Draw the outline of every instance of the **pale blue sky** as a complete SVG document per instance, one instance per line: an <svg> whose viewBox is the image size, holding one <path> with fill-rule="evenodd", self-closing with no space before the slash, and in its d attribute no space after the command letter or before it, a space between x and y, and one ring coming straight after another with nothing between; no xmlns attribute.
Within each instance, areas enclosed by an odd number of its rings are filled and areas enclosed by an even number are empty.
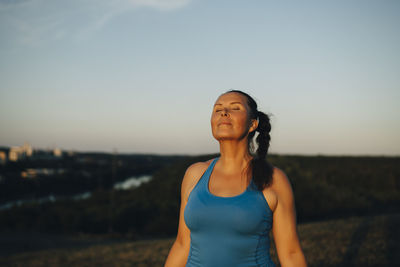
<svg viewBox="0 0 400 267"><path fill-rule="evenodd" d="M18 1L0 0L0 145L12 146L30 142L34 148L53 148L111 152L114 148L123 153L179 153L200 154L218 151L218 143L212 138L209 120L213 103L221 93L230 89L244 90L254 96L263 111L273 114L271 152L289 154L360 155L400 155L400 1L341 1L281 1L251 0L247 1L175 0L22 0Z"/></svg>

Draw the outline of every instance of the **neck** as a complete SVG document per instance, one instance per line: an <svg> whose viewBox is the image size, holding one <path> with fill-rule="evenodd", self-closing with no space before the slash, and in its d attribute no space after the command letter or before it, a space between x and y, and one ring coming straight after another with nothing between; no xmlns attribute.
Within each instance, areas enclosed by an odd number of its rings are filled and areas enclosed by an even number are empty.
<svg viewBox="0 0 400 267"><path fill-rule="evenodd" d="M236 173L246 168L249 162L252 158L249 152L248 148L247 139L243 139L239 140L223 140L219 141L220 145L220 160L221 167L229 173Z"/></svg>

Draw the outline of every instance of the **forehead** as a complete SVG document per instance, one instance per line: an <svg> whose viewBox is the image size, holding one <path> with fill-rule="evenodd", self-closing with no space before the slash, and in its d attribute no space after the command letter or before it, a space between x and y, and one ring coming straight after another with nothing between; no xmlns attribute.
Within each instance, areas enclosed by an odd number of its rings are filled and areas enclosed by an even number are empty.
<svg viewBox="0 0 400 267"><path fill-rule="evenodd" d="M238 93L232 92L230 93L226 93L219 96L215 103L216 104L226 104L232 102L239 102L245 105L247 104L246 99L246 97Z"/></svg>

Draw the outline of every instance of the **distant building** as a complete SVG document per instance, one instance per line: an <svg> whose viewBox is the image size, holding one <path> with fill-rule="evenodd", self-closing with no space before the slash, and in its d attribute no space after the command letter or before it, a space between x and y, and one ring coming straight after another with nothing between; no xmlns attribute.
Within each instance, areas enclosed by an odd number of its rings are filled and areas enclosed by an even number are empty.
<svg viewBox="0 0 400 267"><path fill-rule="evenodd" d="M31 157L33 153L33 150L30 144L26 142L25 142L23 146L15 146L10 148L9 153L9 160L12 161L17 161L23 159L27 157Z"/></svg>
<svg viewBox="0 0 400 267"><path fill-rule="evenodd" d="M22 148L24 153L25 153L27 157L28 157L32 156L33 152L32 146L29 143L25 142Z"/></svg>
<svg viewBox="0 0 400 267"><path fill-rule="evenodd" d="M61 157L62 155L62 150L58 148L55 148L53 151L53 155L56 157Z"/></svg>
<svg viewBox="0 0 400 267"><path fill-rule="evenodd" d="M22 177L25 178L35 178L37 175L37 173L35 169L27 169L26 171L22 171L21 174Z"/></svg>
<svg viewBox="0 0 400 267"><path fill-rule="evenodd" d="M15 161L13 162L17 161L22 158L22 152L21 147L11 147L10 151L9 152L9 161Z"/></svg>
<svg viewBox="0 0 400 267"><path fill-rule="evenodd" d="M6 163L7 159L7 155L5 151L0 151L0 164L4 165Z"/></svg>
<svg viewBox="0 0 400 267"><path fill-rule="evenodd" d="M21 177L26 178L34 178L38 176L45 176L60 175L64 173L65 173L65 169L60 168L58 169L40 168L35 168L37 169L31 168L29 168L24 171L21 172Z"/></svg>

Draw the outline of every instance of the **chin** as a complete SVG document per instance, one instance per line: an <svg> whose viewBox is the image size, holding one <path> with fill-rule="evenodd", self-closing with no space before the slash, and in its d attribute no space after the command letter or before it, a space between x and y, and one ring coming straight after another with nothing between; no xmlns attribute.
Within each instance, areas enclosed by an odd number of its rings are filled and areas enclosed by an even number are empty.
<svg viewBox="0 0 400 267"><path fill-rule="evenodd" d="M235 135L231 133L215 133L217 134L213 134L214 138L219 141L226 140L231 140L240 139L240 137Z"/></svg>

